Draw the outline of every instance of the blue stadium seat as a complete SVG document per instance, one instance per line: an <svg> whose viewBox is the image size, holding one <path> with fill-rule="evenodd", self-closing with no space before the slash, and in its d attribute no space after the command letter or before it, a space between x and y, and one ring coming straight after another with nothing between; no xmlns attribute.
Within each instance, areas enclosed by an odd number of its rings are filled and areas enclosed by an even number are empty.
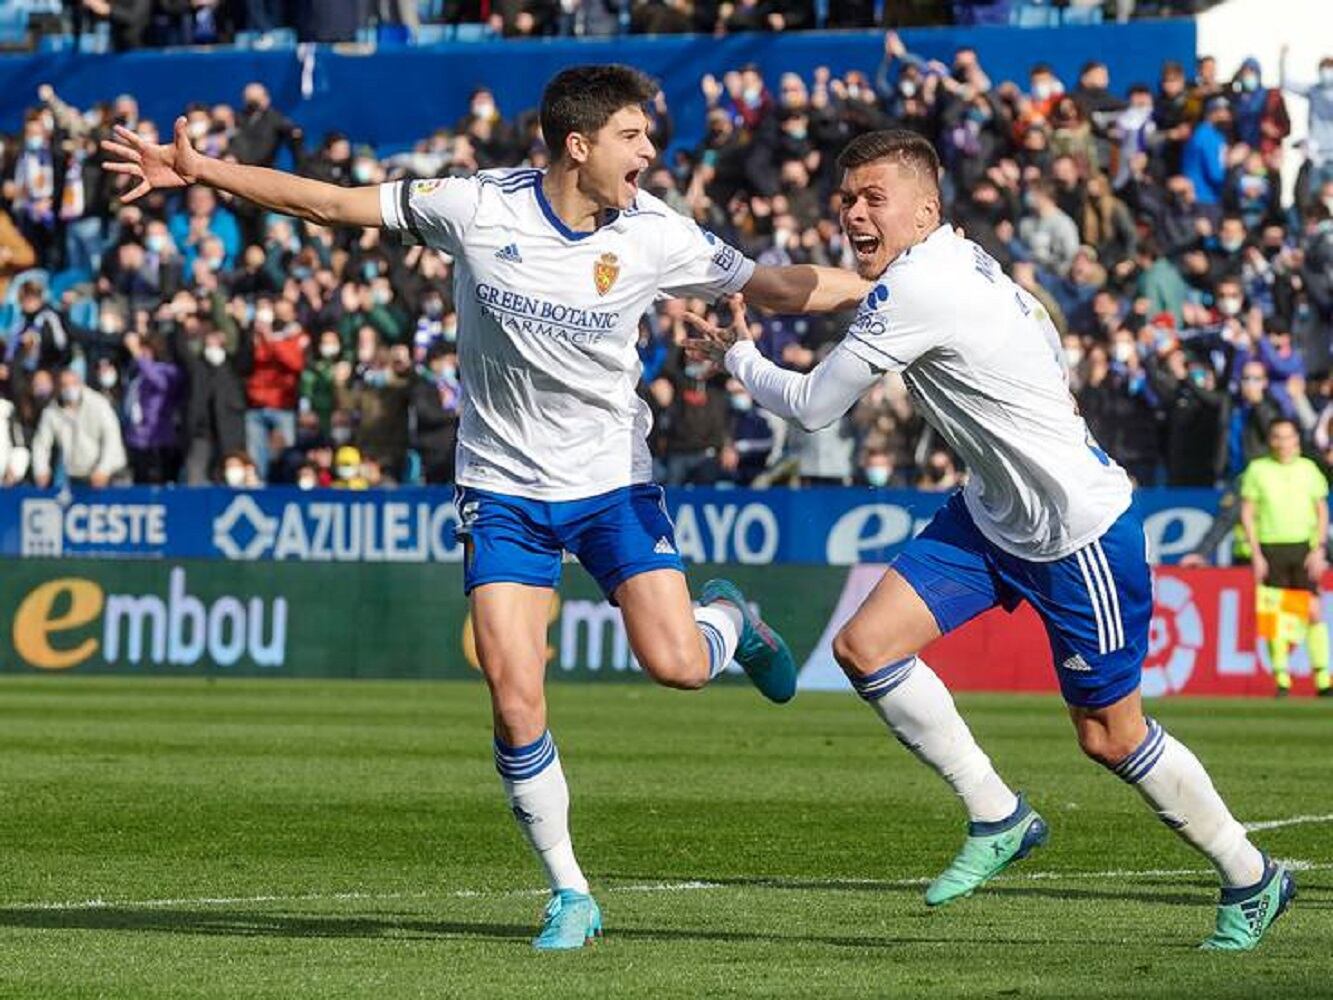
<svg viewBox="0 0 1333 1000"><path fill-rule="evenodd" d="M67 269L51 277L49 285L49 295L53 300L58 299L69 289L81 283L90 282L93 275L82 269Z"/></svg>

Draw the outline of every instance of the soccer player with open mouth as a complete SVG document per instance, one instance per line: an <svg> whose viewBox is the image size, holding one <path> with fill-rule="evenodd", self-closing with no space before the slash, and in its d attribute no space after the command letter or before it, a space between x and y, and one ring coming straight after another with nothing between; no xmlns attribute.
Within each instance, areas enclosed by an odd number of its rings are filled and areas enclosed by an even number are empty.
<svg viewBox="0 0 1333 1000"><path fill-rule="evenodd" d="M833 268L758 266L639 188L638 177L656 158L644 106L658 90L646 76L625 66L571 67L550 80L539 110L551 168L486 170L472 177L408 181L349 188L202 156L191 146L183 117L176 122L173 143L152 145L123 128L106 144L107 169L139 180L124 201L161 189L200 183L220 188L266 208L326 225L384 226L453 257L462 397L456 498L465 550L465 579L481 666L492 695L495 760L511 809L546 871L552 892L535 945L541 949L577 949L601 931L601 916L572 848L568 822L569 791L547 722L544 688L547 622L565 550L573 553L622 612L633 653L645 672L661 684L684 689L702 688L735 659L765 697L781 704L795 695L796 666L785 642L762 621L733 583L710 580L693 607L661 489L652 483L648 407L635 393L641 370L636 347L639 319L660 295L714 299L742 290L756 303L786 314L852 309L869 288L857 275Z"/></svg>
<svg viewBox="0 0 1333 1000"><path fill-rule="evenodd" d="M1061 689L1083 751L1141 793L1160 820L1213 863L1223 882L1214 933L1202 944L1207 949L1242 950L1254 947L1296 894L1292 874L1254 847L1192 752L1144 714L1139 689L1154 604L1143 527L1131 509L1131 480L1093 440L1069 393L1059 336L1038 300L1010 280L991 257L940 219L939 160L929 141L909 131L864 133L841 152L841 223L853 246L857 273L874 282L844 340L808 375L783 370L761 357L751 340L741 297L733 299L734 326L722 330L694 317L693 352L720 360L762 407L813 430L838 419L887 372L900 372L918 410L965 461L971 477L903 551L834 640L834 654L854 687L904 745L953 787L968 814L968 835L953 862L926 888L925 903L936 907L966 896L1047 840L1044 819L1002 780L960 716L945 685L917 653L932 640L994 607L1029 602L1045 623Z"/></svg>

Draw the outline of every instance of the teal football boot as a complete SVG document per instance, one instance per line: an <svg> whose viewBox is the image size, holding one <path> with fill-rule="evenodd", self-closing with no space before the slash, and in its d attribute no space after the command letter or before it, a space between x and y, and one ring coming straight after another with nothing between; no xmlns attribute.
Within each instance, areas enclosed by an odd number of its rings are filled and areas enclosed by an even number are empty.
<svg viewBox="0 0 1333 1000"><path fill-rule="evenodd" d="M1268 929L1286 910L1298 893L1293 875L1286 867L1265 857L1265 873L1260 882L1253 886L1223 889L1217 910L1215 932L1199 946L1204 950L1246 951L1256 947Z"/></svg>
<svg viewBox="0 0 1333 1000"><path fill-rule="evenodd" d="M532 942L535 949L542 950L569 950L581 948L588 942L601 935L602 925L600 909L592 896L566 889L553 892L545 908L541 930Z"/></svg>
<svg viewBox="0 0 1333 1000"><path fill-rule="evenodd" d="M707 606L720 601L736 606L743 618L743 628L734 656L761 694L775 703L784 703L791 700L796 692L797 666L785 641L755 614L739 588L728 580L715 579L707 582L701 590L700 605Z"/></svg>
<svg viewBox="0 0 1333 1000"><path fill-rule="evenodd" d="M1011 816L996 822L970 822L964 845L946 870L927 887L924 900L929 907L941 906L961 897L970 896L976 889L1047 841L1049 834L1047 825L1040 815L1034 811L1020 793L1017 807Z"/></svg>

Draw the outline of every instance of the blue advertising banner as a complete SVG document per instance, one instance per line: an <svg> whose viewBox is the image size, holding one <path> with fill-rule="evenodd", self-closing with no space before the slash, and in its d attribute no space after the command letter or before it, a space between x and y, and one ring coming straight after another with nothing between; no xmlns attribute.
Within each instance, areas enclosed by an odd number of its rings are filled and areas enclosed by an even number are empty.
<svg viewBox="0 0 1333 1000"><path fill-rule="evenodd" d="M247 561L446 563L462 561L451 488L417 488L370 492L327 490L303 492L288 487L241 491L219 488L177 489L129 488L57 492L26 489L0 490L0 557L184 558ZM847 565L890 560L930 518L948 494L854 488L752 490L699 488L667 490L668 509L675 521L678 550L687 563ZM1212 523L1220 495L1212 490L1144 490L1135 495L1154 561L1173 564L1198 544Z"/></svg>

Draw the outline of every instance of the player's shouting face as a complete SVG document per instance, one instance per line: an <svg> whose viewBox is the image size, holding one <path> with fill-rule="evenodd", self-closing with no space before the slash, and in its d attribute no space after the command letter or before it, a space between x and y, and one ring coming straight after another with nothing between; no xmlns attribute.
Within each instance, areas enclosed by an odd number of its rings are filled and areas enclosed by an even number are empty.
<svg viewBox="0 0 1333 1000"><path fill-rule="evenodd" d="M940 201L937 176L938 159L926 140L903 133L870 133L851 142L838 159L844 173L840 189L840 222L854 250L856 271L863 278L875 280L905 249L925 239L940 224Z"/></svg>
<svg viewBox="0 0 1333 1000"><path fill-rule="evenodd" d="M623 107L614 113L604 126L591 136L574 133L567 144L567 153L579 163L579 186L583 193L603 207L621 209L630 207L638 190L639 175L650 166L657 153L649 135L649 119L638 105Z"/></svg>
<svg viewBox="0 0 1333 1000"><path fill-rule="evenodd" d="M643 106L657 95L657 86L641 72L625 66L597 65L570 68L556 75L545 88L540 115L543 135L554 165L576 170L579 193L603 209L624 209L630 207L638 191L638 177L652 162L657 152L649 136L650 122Z"/></svg>

